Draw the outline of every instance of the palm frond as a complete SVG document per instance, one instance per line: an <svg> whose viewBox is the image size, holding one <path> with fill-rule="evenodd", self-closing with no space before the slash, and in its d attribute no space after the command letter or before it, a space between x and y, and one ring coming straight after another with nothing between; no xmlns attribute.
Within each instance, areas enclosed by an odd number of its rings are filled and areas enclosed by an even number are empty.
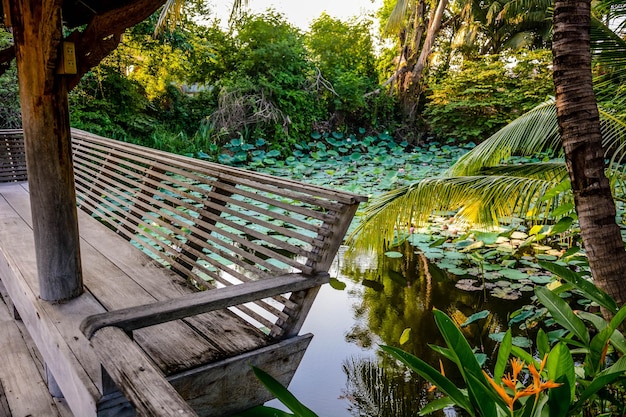
<svg viewBox="0 0 626 417"><path fill-rule="evenodd" d="M157 35L163 31L167 23L168 28L172 31L178 21L179 21L183 11L184 5L184 0L166 0L166 1L161 10L155 29L154 34Z"/></svg>
<svg viewBox="0 0 626 417"><path fill-rule="evenodd" d="M397 0L397 1L387 21L385 28L385 32L390 34L399 32L403 27L405 23L405 19L413 2L406 0Z"/></svg>
<svg viewBox="0 0 626 417"><path fill-rule="evenodd" d="M591 24L591 48L595 62L601 64L603 67L618 68L626 72L626 41L619 36L615 31L610 28L603 22L597 18L592 17Z"/></svg>
<svg viewBox="0 0 626 417"><path fill-rule="evenodd" d="M357 250L381 250L397 239L398 235L407 234L411 227L424 225L433 213L456 213L457 218L477 225L490 226L496 225L505 218L518 217L526 217L528 212L532 208L534 212L545 214L561 202L562 196L558 195L544 201L543 197L560 182L556 178L552 180L504 175L477 175L475 176L445 177L425 179L375 198L365 211L364 219L348 238L349 244Z"/></svg>
<svg viewBox="0 0 626 417"><path fill-rule="evenodd" d="M566 166L563 161L551 161L549 162L527 163L516 165L500 165L491 167L487 167L481 171L481 175L508 176L535 179L541 179L553 182L559 182L567 178L568 174Z"/></svg>
<svg viewBox="0 0 626 417"><path fill-rule="evenodd" d="M506 161L513 155L531 156L544 151L549 151L551 157L558 156L561 150L561 146L557 123L555 101L552 99L541 104L513 121L459 159L446 173L445 176L458 176L473 175L486 167L499 165L502 161Z"/></svg>

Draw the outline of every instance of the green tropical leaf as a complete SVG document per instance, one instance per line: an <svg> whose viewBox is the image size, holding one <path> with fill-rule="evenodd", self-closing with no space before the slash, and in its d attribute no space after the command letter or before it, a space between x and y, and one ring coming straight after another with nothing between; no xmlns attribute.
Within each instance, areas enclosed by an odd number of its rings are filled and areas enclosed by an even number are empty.
<svg viewBox="0 0 626 417"><path fill-rule="evenodd" d="M541 267L553 273L568 282L572 284L582 292L586 297L615 314L618 310L616 302L607 294L592 283L568 268L551 262L539 261Z"/></svg>
<svg viewBox="0 0 626 417"><path fill-rule="evenodd" d="M626 356L623 356L617 361L609 368L608 368L593 379L592 383L588 385L580 395L576 403L571 407L570 411L573 415L581 410L587 400L607 385L619 378L623 378L626 371Z"/></svg>
<svg viewBox="0 0 626 417"><path fill-rule="evenodd" d="M585 325L580 318L576 316L567 303L548 289L544 287L536 287L535 293L540 301L548 310L552 316L559 324L572 333L585 345L589 345L589 334Z"/></svg>
<svg viewBox="0 0 626 417"><path fill-rule="evenodd" d="M282 403L290 410L293 412L295 417L318 417L316 414L304 405L288 390L273 377L258 367L252 366L253 371L255 375L264 386Z"/></svg>
<svg viewBox="0 0 626 417"><path fill-rule="evenodd" d="M422 416L431 414L434 412L439 411L448 407L451 407L455 405L454 401L449 397L443 397L432 401L425 406L419 411L418 415Z"/></svg>
<svg viewBox="0 0 626 417"><path fill-rule="evenodd" d="M469 382L471 376L486 386L488 382L485 377L473 351L469 344L459 329L449 317L444 312L434 309L433 313L435 317L435 321L454 359L454 361L461 372L465 381ZM469 399L477 409L481 399L471 394ZM488 408L480 411L490 413L490 411L495 405L483 404L483 406ZM470 394L473 393L470 388Z"/></svg>
<svg viewBox="0 0 626 417"><path fill-rule="evenodd" d="M473 409L468 397L462 391L457 388L455 384L425 362L418 358L398 348L387 346L381 346L382 350L388 353L405 364L412 370L427 380L434 385L457 405L467 411L471 416L475 416Z"/></svg>
<svg viewBox="0 0 626 417"><path fill-rule="evenodd" d="M564 342L559 342L553 348L548 356L546 367L548 378L555 382L564 384L560 387L554 388L550 390L550 416L568 416L567 412L575 393L576 383L575 365L570 350ZM551 404L554 400L555 404Z"/></svg>
<svg viewBox="0 0 626 417"><path fill-rule="evenodd" d="M590 322L600 332L607 328L609 324L605 321L603 317L598 316L598 315L583 311L580 311L576 313L582 319ZM612 334L610 338L611 343L617 351L618 351L622 354L626 354L626 338L616 329Z"/></svg>
<svg viewBox="0 0 626 417"><path fill-rule="evenodd" d="M497 358L496 363L494 367L494 380L500 380L503 375L511 353L512 345L512 338L511 331L512 330L508 329L500 345Z"/></svg>

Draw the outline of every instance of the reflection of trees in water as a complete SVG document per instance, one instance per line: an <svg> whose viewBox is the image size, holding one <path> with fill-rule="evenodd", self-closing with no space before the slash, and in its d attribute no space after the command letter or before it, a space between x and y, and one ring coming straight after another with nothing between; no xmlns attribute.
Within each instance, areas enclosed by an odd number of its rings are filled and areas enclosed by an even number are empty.
<svg viewBox="0 0 626 417"><path fill-rule="evenodd" d="M419 383L411 378L407 378L406 373L396 367L380 366L375 359L367 358L357 358L353 357L343 362L343 370L347 377L347 383L344 392L344 397L350 401L349 412L356 417L410 417L417 416L420 409L428 403L427 387L423 381Z"/></svg>
<svg viewBox="0 0 626 417"><path fill-rule="evenodd" d="M482 292L468 292L460 290L454 286L455 282L434 265L429 265L424 256L408 246L400 250L405 256L392 259L382 255L377 260L376 267L368 269L358 265L347 263L341 273L364 285L359 302L353 307L356 323L345 338L350 342L368 348L381 344L398 346L403 331L407 328L411 328L411 337L409 342L401 346L405 350L419 357L437 369L440 356L427 346L433 344L443 346L445 343L434 321L431 309L436 308L445 312L461 325L470 315L487 308L495 314L461 329L469 342L491 357L497 344L488 337L489 334L505 330L507 313L521 307L523 301L515 302L499 300L489 303ZM456 369L450 362L444 362L446 375L462 384Z"/></svg>

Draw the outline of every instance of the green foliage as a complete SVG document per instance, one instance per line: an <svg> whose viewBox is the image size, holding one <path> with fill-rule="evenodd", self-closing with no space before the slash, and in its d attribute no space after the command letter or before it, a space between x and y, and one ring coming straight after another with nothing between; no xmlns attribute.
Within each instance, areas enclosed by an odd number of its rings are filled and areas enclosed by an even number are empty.
<svg viewBox="0 0 626 417"><path fill-rule="evenodd" d="M535 290L538 300L544 305L554 321L565 329L566 334L551 347L546 335L541 330L537 336L538 353L543 359L539 365L531 355L511 343L513 339L509 329L502 340L494 367L493 377L481 372L477 359L461 332L444 312L434 311L437 325L446 342L447 348L432 347L459 368L467 389L460 389L441 373L420 359L398 348L383 346L382 350L390 354L436 386L446 396L447 401L435 400L425 407L420 414L426 414L452 403L463 409L471 416L541 416L548 412L550 416L572 416L583 415L583 409L592 410L596 415L602 413L623 412L623 405L618 395L614 396L626 380L626 357L622 356L626 347L625 339L619 329L626 317L626 307L615 311L615 303L603 292L580 276L553 265L558 270L566 276L570 284L595 300L603 300L600 305L613 311L615 315L608 321L589 313L575 314L563 299L546 288L540 287ZM522 361L526 362L528 378L532 378L532 384L524 386ZM520 358L511 361L512 371L504 376L507 361L511 354ZM582 363L573 360L573 353L581 353L586 356ZM610 347L620 354L609 359L611 352ZM588 325L596 329L590 332Z"/></svg>
<svg viewBox="0 0 626 417"><path fill-rule="evenodd" d="M6 72L0 76L0 103L3 103L0 107L0 129L8 129L21 127L21 116L19 103L19 99L17 75L15 64L12 64ZM10 45L11 41L11 35L0 25L0 50Z"/></svg>
<svg viewBox="0 0 626 417"><path fill-rule="evenodd" d="M306 44L319 71L315 81L318 93L329 113L332 114L329 129L342 129L346 126L386 124L394 118L385 102L389 100L385 95L366 95L378 87L378 77L371 33L371 22L353 19L348 21L337 20L324 13L314 20L306 37Z"/></svg>
<svg viewBox="0 0 626 417"><path fill-rule="evenodd" d="M459 69L451 68L447 73L430 79L428 99L423 115L436 135L445 139L450 138L462 141L481 141L517 117L545 100L553 91L550 67L551 57L549 49L490 56L475 60L464 60Z"/></svg>
<svg viewBox="0 0 626 417"><path fill-rule="evenodd" d="M81 78L80 84L70 94L70 106L71 112L70 119L72 126L90 131L94 133L119 139L128 140L133 137L149 136L154 130L155 120L149 116L147 111L149 104L140 85L124 76L114 67L107 65L101 65Z"/></svg>
<svg viewBox="0 0 626 417"><path fill-rule="evenodd" d="M238 132L246 139L254 137L264 137L271 138L274 145L281 149L285 149L295 142L295 138L302 136L308 132L313 121L321 114L310 83L310 77L313 73L312 65L308 59L302 36L298 29L287 23L282 15L270 11L262 15L247 15L238 20L235 26L236 66L222 79L218 111L210 119L217 132L227 132L232 135Z"/></svg>
<svg viewBox="0 0 626 417"><path fill-rule="evenodd" d="M255 407L245 412L238 414L239 417L263 417L261 416L284 417L290 416L299 417L317 417L317 415L300 402L297 398L270 375L258 367L252 366L253 371L255 375L264 386L280 401L290 410L294 413L292 414L274 408L262 406Z"/></svg>

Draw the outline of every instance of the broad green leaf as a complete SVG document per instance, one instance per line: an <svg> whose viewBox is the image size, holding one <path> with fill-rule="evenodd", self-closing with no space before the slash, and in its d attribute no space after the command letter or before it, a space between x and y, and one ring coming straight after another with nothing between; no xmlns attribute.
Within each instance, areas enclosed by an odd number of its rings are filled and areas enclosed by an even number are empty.
<svg viewBox="0 0 626 417"><path fill-rule="evenodd" d="M252 366L253 371L255 375L264 386L283 404L290 410L293 412L296 417L318 417L315 413L302 404L294 395L275 379L264 371L259 368Z"/></svg>
<svg viewBox="0 0 626 417"><path fill-rule="evenodd" d="M607 327L593 337L590 343L589 353L588 357L590 360L586 361L585 365L591 368L590 376L594 376L600 371L603 364L603 352L610 338L614 331L611 327Z"/></svg>
<svg viewBox="0 0 626 417"><path fill-rule="evenodd" d="M613 313L618 312L618 307L615 301L610 296L590 282L573 271L566 267L549 262L540 261L539 263L543 268L548 270L568 282L572 284L582 292L587 297L591 300L606 308Z"/></svg>
<svg viewBox="0 0 626 417"><path fill-rule="evenodd" d="M432 401L429 403L419 411L418 415L422 416L431 414L432 413L443 409L449 407L454 406L455 404L450 397L443 397Z"/></svg>
<svg viewBox="0 0 626 417"><path fill-rule="evenodd" d="M443 357L449 360L454 363L455 363L456 359L455 355L452 353L450 349L443 347L435 345L429 344L429 347L434 351Z"/></svg>
<svg viewBox="0 0 626 417"><path fill-rule="evenodd" d="M567 303L560 298L545 287L536 287L535 292L540 302L548 309L554 319L562 326L571 332L575 334L578 339L582 341L584 345L588 345L590 341L588 332L586 327L582 320L575 315Z"/></svg>
<svg viewBox="0 0 626 417"><path fill-rule="evenodd" d="M576 383L575 364L570 350L564 342L558 342L553 348L549 354L546 367L548 378L553 381L564 384L563 386L551 390L551 397L553 391L558 401L569 405L574 397Z"/></svg>
<svg viewBox="0 0 626 417"><path fill-rule="evenodd" d="M577 413L585 404L585 402L601 389L612 382L621 377L623 377L626 370L626 356L622 356L617 362L598 375L584 390L580 395L579 399L570 410L572 414Z"/></svg>
<svg viewBox="0 0 626 417"><path fill-rule="evenodd" d="M381 349L402 362L415 372L437 387L440 391L450 398L454 403L468 412L471 416L475 416L473 409L468 397L453 383L439 372L422 360L398 348L387 346L381 346Z"/></svg>
<svg viewBox="0 0 626 417"><path fill-rule="evenodd" d="M528 364L535 363L535 360L532 355L523 349L521 348L516 346L512 346L511 349L512 354L516 356Z"/></svg>
<svg viewBox="0 0 626 417"><path fill-rule="evenodd" d="M512 330L508 329L500 345L496 362L494 369L494 380L500 380L503 375L508 361L511 353L512 344L511 340L512 338L511 331Z"/></svg>
<svg viewBox="0 0 626 417"><path fill-rule="evenodd" d="M626 318L626 305L625 305L617 312L611 320L610 322L610 326L612 329L616 329L620 327L622 323Z"/></svg>
<svg viewBox="0 0 626 417"><path fill-rule="evenodd" d="M484 385L488 384L486 379L471 347L458 328L450 318L443 312L435 309L433 312L438 327L450 351L455 356L455 361L465 380L469 381L469 374L474 377ZM472 404L476 405L481 399L470 397Z"/></svg>
<svg viewBox="0 0 626 417"><path fill-rule="evenodd" d="M562 233L570 229L571 226L574 220L570 217L562 217L556 224L551 227L550 234L555 234Z"/></svg>
<svg viewBox="0 0 626 417"><path fill-rule="evenodd" d="M466 321L462 324L461 323L461 327L465 327L472 323L485 318L489 316L490 312L489 310L483 310L481 311L473 314L468 317Z"/></svg>
<svg viewBox="0 0 626 417"><path fill-rule="evenodd" d="M483 382L474 376L476 375L469 374L469 380L467 380L468 391L470 394L470 399L474 399L474 406L479 410L478 414L482 417L498 417L498 412L496 408L496 404L502 406L498 400L500 398L493 392L493 388L485 386L489 382L484 381L484 377L482 378ZM491 401L487 399L491 398Z"/></svg>
<svg viewBox="0 0 626 417"><path fill-rule="evenodd" d="M541 357L542 357L550 351L550 344L549 339L547 335L544 331L543 329L539 329L536 339L536 343L540 358Z"/></svg>

